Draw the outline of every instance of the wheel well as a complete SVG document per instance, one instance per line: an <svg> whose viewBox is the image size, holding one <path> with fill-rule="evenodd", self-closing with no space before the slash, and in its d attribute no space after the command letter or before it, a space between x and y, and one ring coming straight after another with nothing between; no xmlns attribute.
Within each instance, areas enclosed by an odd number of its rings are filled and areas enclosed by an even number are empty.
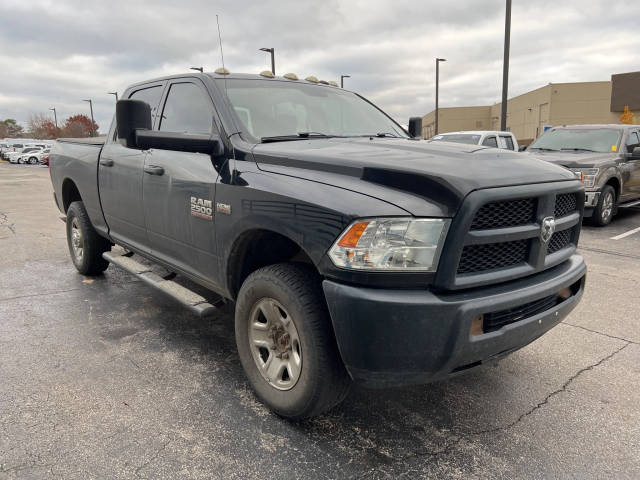
<svg viewBox="0 0 640 480"><path fill-rule="evenodd" d="M619 198L620 192L620 188L621 188L619 180L615 177L611 177L606 183L606 185L610 185L614 188L616 200Z"/></svg>
<svg viewBox="0 0 640 480"><path fill-rule="evenodd" d="M299 245L287 237L273 231L261 230L253 230L243 233L236 241L231 251L227 267L227 278L230 291L234 299L244 281L253 271L268 265L289 261L307 263L316 268L311 259Z"/></svg>
<svg viewBox="0 0 640 480"><path fill-rule="evenodd" d="M63 209L65 213L66 213L71 203L75 201L82 201L79 191L73 181L69 179L65 179L62 186L62 195Z"/></svg>

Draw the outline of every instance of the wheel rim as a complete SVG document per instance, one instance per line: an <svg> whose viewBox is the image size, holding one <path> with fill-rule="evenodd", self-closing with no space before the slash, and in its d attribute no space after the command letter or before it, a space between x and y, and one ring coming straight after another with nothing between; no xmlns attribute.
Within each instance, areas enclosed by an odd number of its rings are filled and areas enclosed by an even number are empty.
<svg viewBox="0 0 640 480"><path fill-rule="evenodd" d="M83 257L84 247L84 241L81 229L80 230L79 224L76 218L73 217L71 227L71 245L75 259L78 261L81 261Z"/></svg>
<svg viewBox="0 0 640 480"><path fill-rule="evenodd" d="M279 302L272 298L262 298L253 307L250 315L249 326L249 341L253 359L259 371L265 380L273 387L279 390L288 390L294 387L300 377L302 365L302 351L298 334L293 318Z"/></svg>
<svg viewBox="0 0 640 480"><path fill-rule="evenodd" d="M613 195L609 192L607 192L603 200L602 209L602 219L603 221L607 221L611 215L613 210Z"/></svg>

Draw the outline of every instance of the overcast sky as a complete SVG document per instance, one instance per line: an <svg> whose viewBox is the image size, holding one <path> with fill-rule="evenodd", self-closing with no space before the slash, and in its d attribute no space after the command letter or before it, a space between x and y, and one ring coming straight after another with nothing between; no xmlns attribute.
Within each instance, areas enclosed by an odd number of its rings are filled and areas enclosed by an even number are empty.
<svg viewBox="0 0 640 480"><path fill-rule="evenodd" d="M344 85L364 95L405 125L409 116L425 114L434 108L435 56L449 60L441 65L440 106L493 104L500 99L501 90L505 0L380 1L376 0L273 1L259 0L186 1L138 0L80 1L0 0L0 119L11 117L25 123L31 113L48 112L49 107L57 107L59 121L74 113L88 113L88 104L81 99L93 98L96 121L104 133L114 112L114 97L106 93L115 90L122 92L128 84L161 75L185 72L191 66L201 66L210 71L221 65L215 14L220 16L226 67L232 71L255 73L270 67L268 54L257 50L261 47L276 47L276 73L294 72L303 78L312 74L322 79L339 81L340 74L350 74ZM514 96L551 82L610 80L610 74L640 70L640 0L513 0L509 96Z"/></svg>

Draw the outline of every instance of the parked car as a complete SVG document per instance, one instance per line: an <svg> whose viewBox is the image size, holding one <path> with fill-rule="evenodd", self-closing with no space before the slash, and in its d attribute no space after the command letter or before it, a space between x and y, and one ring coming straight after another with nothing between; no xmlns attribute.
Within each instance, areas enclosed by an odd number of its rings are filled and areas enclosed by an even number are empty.
<svg viewBox="0 0 640 480"><path fill-rule="evenodd" d="M26 164L37 164L41 163L42 158L50 152L50 148L43 148L45 149L40 148L39 150L35 150L27 149L17 158L17 163ZM27 152L25 151L30 150Z"/></svg>
<svg viewBox="0 0 640 480"><path fill-rule="evenodd" d="M49 166L50 158L50 153L46 153L42 158L40 161L40 164L43 165Z"/></svg>
<svg viewBox="0 0 640 480"><path fill-rule="evenodd" d="M10 154L21 153L24 147L24 143L10 143L8 149L2 153L2 158L6 160L9 160L9 156Z"/></svg>
<svg viewBox="0 0 640 480"><path fill-rule="evenodd" d="M434 141L442 141L478 145L515 151L519 151L519 145L513 133L500 131L462 131L458 132L450 132L436 135L429 140Z"/></svg>
<svg viewBox="0 0 640 480"><path fill-rule="evenodd" d="M37 163L37 154L44 150L40 147L31 146L23 148L20 152L10 152L7 159L12 163L27 163L32 156L36 158L36 161L32 163ZM25 159L28 161L20 161L20 159Z"/></svg>
<svg viewBox="0 0 640 480"><path fill-rule="evenodd" d="M527 150L531 156L564 166L574 172L583 181L586 190L585 217L589 217L596 226L607 226L620 208L640 205L640 125L612 125L582 125L555 127L549 130L530 145Z"/></svg>
<svg viewBox="0 0 640 480"><path fill-rule="evenodd" d="M466 145L418 141L420 118L410 119L409 133L379 109L355 93L308 78L219 73L178 75L135 84L124 91L107 137L58 141L50 154L50 171L56 205L65 216L69 251L76 270L85 275L100 274L111 262L205 317L215 311L215 304L226 299L235 303L235 335L240 362L258 398L280 415L293 419L315 416L342 401L352 381L374 387L417 384L450 377L495 361L533 341L559 323L576 306L583 292L586 267L577 250L584 198L584 186L566 169L516 153ZM136 260L135 253L207 288L218 298L211 301ZM111 250L114 243L128 249L124 255Z"/></svg>

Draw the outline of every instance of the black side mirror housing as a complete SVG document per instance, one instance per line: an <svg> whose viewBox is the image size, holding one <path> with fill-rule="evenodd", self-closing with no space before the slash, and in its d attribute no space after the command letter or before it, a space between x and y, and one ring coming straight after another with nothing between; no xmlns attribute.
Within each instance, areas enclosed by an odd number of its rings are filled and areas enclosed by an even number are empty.
<svg viewBox="0 0 640 480"><path fill-rule="evenodd" d="M528 147L524 145L520 145L518 151L520 152L524 152L527 148Z"/></svg>
<svg viewBox="0 0 640 480"><path fill-rule="evenodd" d="M216 134L207 135L199 134L191 134L175 132L155 131L140 129L135 132L136 147L145 150L153 148L168 150L187 152L209 154L214 157L218 157L224 155L224 148L220 136Z"/></svg>
<svg viewBox="0 0 640 480"><path fill-rule="evenodd" d="M634 159L640 159L640 146L638 146L634 148L631 154L631 158Z"/></svg>
<svg viewBox="0 0 640 480"><path fill-rule="evenodd" d="M409 120L408 129L409 135L414 138L420 138L422 135L422 117L411 117Z"/></svg>
<svg viewBox="0 0 640 480"><path fill-rule="evenodd" d="M117 134L119 139L124 139L126 144L127 148L137 148L135 132L138 130L151 130L152 126L151 115L151 109L148 103L138 100L124 99L118 101L116 105L116 112Z"/></svg>

